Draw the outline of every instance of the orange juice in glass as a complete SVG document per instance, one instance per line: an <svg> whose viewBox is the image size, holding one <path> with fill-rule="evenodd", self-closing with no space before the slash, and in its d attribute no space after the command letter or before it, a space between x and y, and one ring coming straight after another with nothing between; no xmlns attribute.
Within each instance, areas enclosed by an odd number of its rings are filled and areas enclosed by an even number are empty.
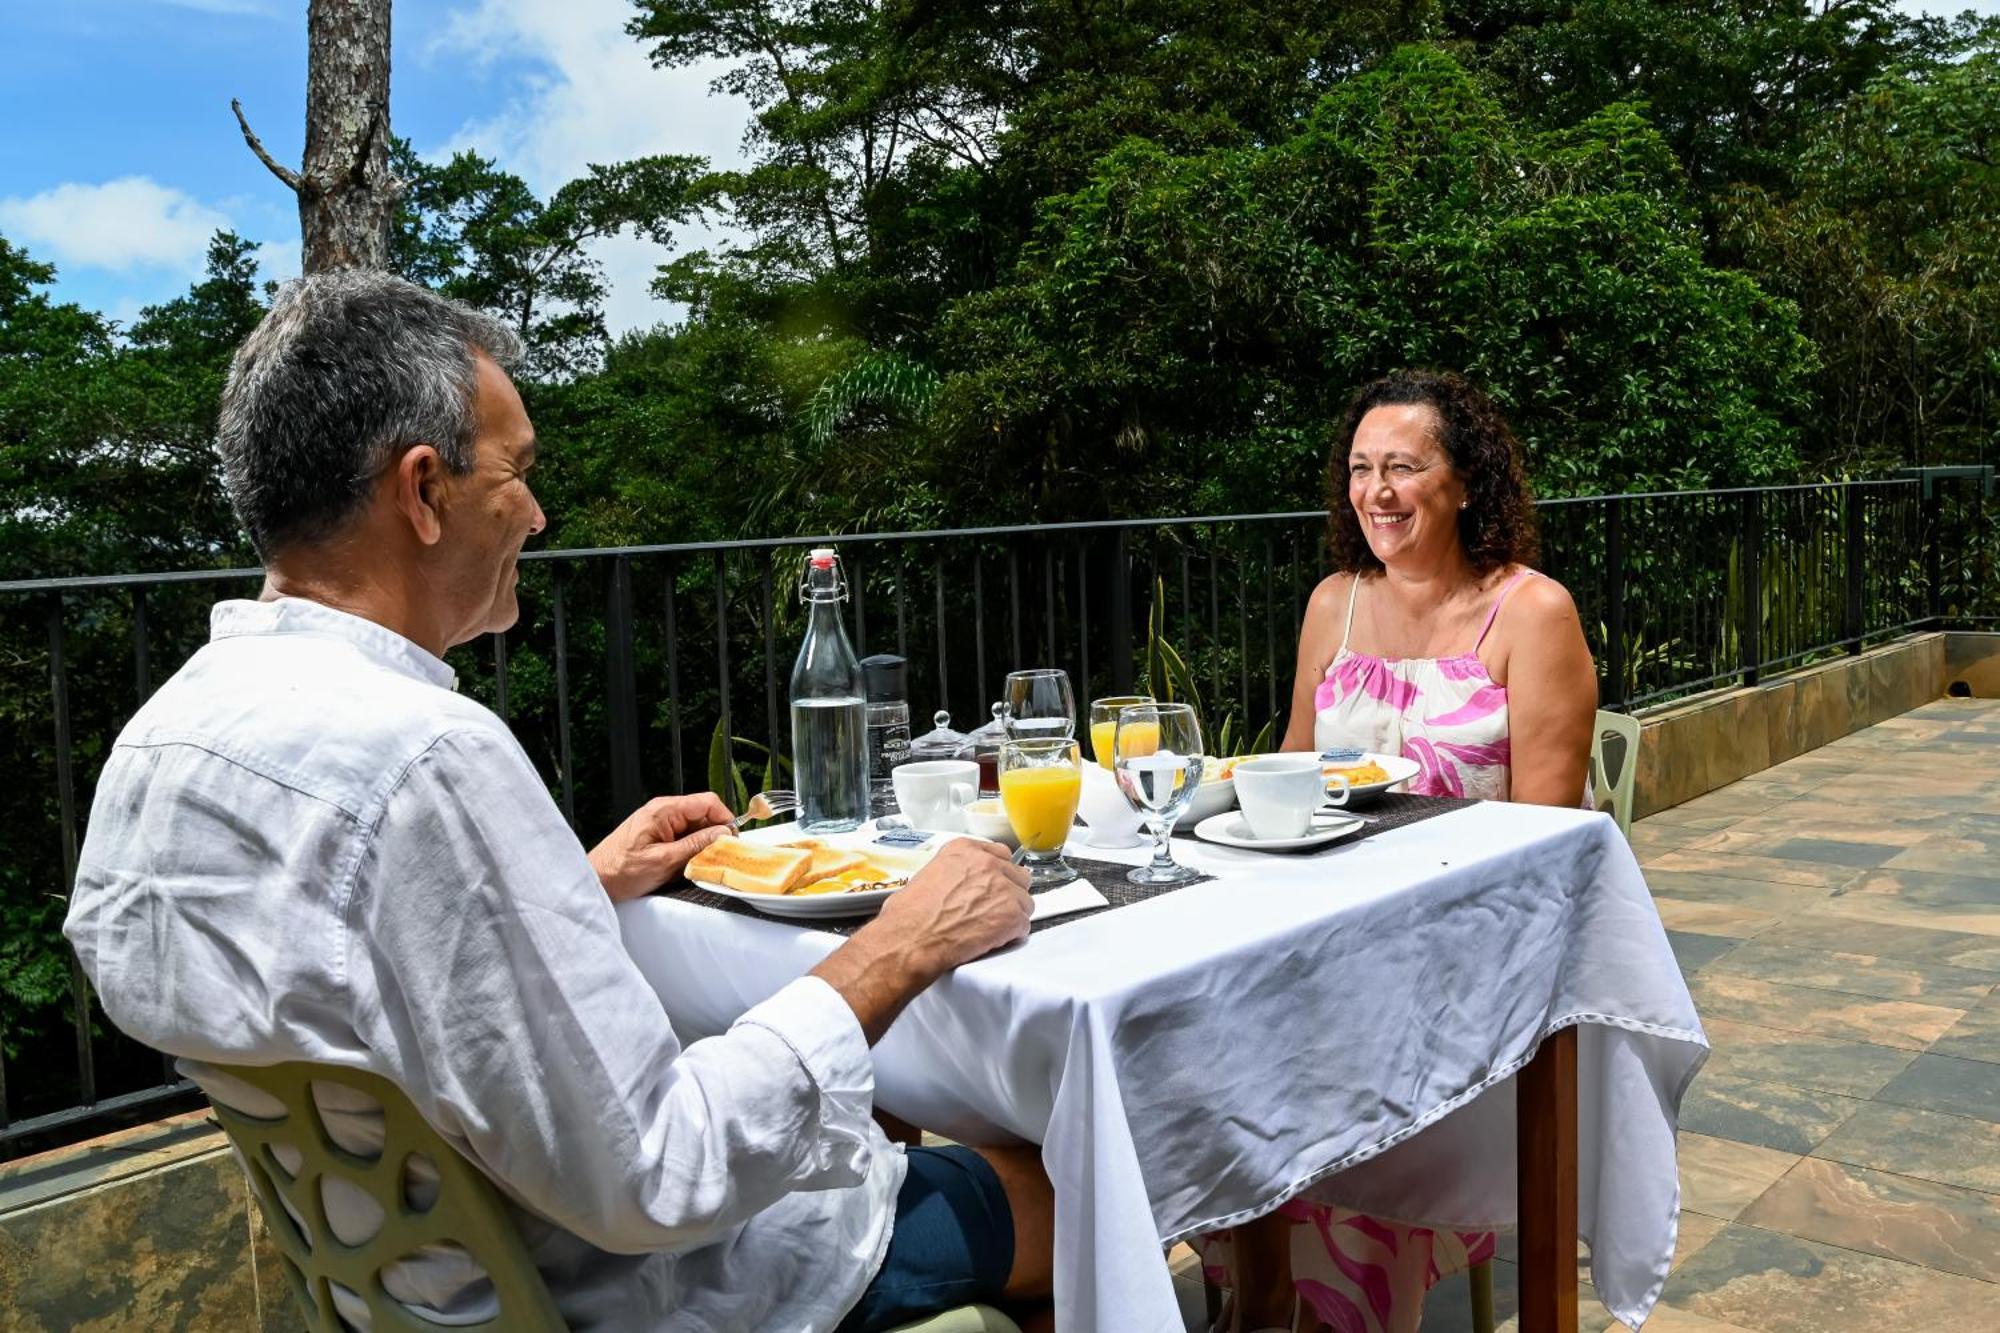
<svg viewBox="0 0 2000 1333"><path fill-rule="evenodd" d="M1072 738L1011 739L1002 744L999 761L1000 800L1022 849L1016 859L1031 871L1031 886L1038 889L1076 879L1076 871L1063 860L1062 850L1074 822L1081 791L1080 749Z"/></svg>
<svg viewBox="0 0 2000 1333"><path fill-rule="evenodd" d="M1090 732L1093 757L1097 764L1108 771L1113 768L1113 744L1120 710L1127 707L1152 704L1156 701L1150 696L1110 696L1093 701L1090 706ZM1152 730L1157 744L1157 724ZM1142 738L1136 737L1129 744L1136 744Z"/></svg>

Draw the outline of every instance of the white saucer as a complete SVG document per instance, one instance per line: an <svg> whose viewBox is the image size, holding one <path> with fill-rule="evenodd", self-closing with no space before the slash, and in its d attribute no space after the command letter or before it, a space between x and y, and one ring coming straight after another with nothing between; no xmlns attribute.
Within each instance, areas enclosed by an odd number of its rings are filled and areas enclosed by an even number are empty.
<svg viewBox="0 0 2000 1333"><path fill-rule="evenodd" d="M1197 837L1221 845L1259 851L1289 851L1321 846L1350 836L1366 828L1367 821L1332 810L1322 810L1315 813L1312 830L1302 837L1286 839L1260 839L1251 834L1246 817L1238 810L1215 815L1198 823L1193 830Z"/></svg>

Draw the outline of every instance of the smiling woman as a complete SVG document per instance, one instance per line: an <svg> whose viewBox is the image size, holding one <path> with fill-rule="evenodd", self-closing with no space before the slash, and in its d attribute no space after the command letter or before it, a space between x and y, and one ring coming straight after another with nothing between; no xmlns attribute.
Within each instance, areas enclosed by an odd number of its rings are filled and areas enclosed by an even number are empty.
<svg viewBox="0 0 2000 1333"><path fill-rule="evenodd" d="M1405 756L1419 766L1407 789L1417 793L1574 806L1589 803L1585 772L1597 694L1594 667L1569 593L1531 568L1538 551L1533 508L1516 441L1493 400L1457 374L1409 370L1370 383L1354 397L1329 462L1331 547L1338 570L1315 589L1302 626L1286 750L1350 747ZM1336 1328L1413 1329L1428 1285L1495 1252L1492 1233L1454 1233L1392 1223L1303 1198L1208 1247L1207 1262L1236 1283L1238 1329L1290 1324L1295 1305Z"/></svg>
<svg viewBox="0 0 2000 1333"><path fill-rule="evenodd" d="M1404 755L1421 765L1412 791L1574 806L1584 798L1590 722L1595 710L1595 674L1574 606L1563 587L1533 571L1538 549L1532 502L1515 439L1491 398L1456 374L1413 370L1377 380L1355 395L1328 479L1346 489L1329 513L1336 572L1315 591L1302 628L1288 749L1348 746Z"/></svg>

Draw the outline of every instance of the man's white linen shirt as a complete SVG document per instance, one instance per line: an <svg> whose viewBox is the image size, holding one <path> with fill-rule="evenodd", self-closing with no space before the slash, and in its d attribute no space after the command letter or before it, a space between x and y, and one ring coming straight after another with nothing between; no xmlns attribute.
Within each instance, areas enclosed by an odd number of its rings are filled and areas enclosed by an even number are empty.
<svg viewBox="0 0 2000 1333"><path fill-rule="evenodd" d="M302 599L221 602L211 613L211 640L132 718L102 770L65 929L114 1024L142 1041L181 1057L191 1077L227 1089L207 1063L257 1065L297 1059L371 1070L403 1087L425 1118L500 1185L565 1316L576 1330L825 1330L856 1301L884 1257L906 1160L873 1124L871 1054L852 1010L824 981L804 977L746 1013L728 1032L682 1048L656 995L623 950L611 902L523 750L497 716L457 693L447 664L381 625ZM461 1304L434 1282L418 1284L433 1309Z"/></svg>

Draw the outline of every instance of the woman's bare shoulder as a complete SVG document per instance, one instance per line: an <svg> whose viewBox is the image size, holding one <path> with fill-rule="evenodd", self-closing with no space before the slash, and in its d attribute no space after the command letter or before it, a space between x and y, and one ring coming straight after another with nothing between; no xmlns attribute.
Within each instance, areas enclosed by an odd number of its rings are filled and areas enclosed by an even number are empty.
<svg viewBox="0 0 2000 1333"><path fill-rule="evenodd" d="M1564 585L1550 577L1538 575L1524 579L1508 599L1506 613L1519 624L1531 628L1578 622L1579 617L1573 597Z"/></svg>
<svg viewBox="0 0 2000 1333"><path fill-rule="evenodd" d="M1322 665L1333 656L1333 646L1341 633L1351 588L1358 575L1341 571L1327 576L1315 587L1308 600L1300 629L1300 651L1303 656L1312 658Z"/></svg>
<svg viewBox="0 0 2000 1333"><path fill-rule="evenodd" d="M1336 604L1348 594L1351 584L1359 575L1347 572L1337 572L1324 577L1314 589L1308 600L1308 612L1323 611Z"/></svg>

